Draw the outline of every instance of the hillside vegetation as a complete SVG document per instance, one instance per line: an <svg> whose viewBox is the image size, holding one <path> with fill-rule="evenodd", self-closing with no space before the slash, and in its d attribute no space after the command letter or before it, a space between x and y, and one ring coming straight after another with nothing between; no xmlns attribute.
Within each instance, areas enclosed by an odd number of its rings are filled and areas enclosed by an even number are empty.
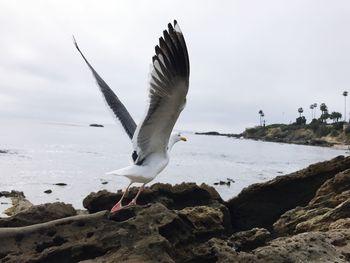
<svg viewBox="0 0 350 263"><path fill-rule="evenodd" d="M262 140L276 142L292 143L296 144L317 145L326 146L350 144L350 125L342 122L331 124L321 123L317 121L312 122L312 123L304 125L293 124L289 125L283 124L274 124L263 127L263 126L248 128L241 134L244 138Z"/></svg>

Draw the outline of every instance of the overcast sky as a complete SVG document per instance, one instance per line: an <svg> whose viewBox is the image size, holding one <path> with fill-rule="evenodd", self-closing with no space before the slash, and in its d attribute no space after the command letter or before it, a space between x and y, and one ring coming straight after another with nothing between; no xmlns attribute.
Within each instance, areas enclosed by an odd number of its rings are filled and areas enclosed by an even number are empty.
<svg viewBox="0 0 350 263"><path fill-rule="evenodd" d="M0 119L32 119L76 123L113 123L114 119L106 107L90 72L73 46L72 38L74 34L82 50L95 68L120 98L138 122L143 115L147 96L148 72L155 46L168 22L177 19L187 42L191 66L190 86L187 105L175 128L186 130L211 130L239 132L245 127L259 124L258 112L261 108L265 113L267 123L294 121L298 114L297 109L303 106L306 118L310 118L309 104L326 102L330 111L344 112L344 99L341 92L350 89L350 1L277 0L273 1L250 0L210 1L167 1L163 0L151 1L76 1L30 1L0 0Z"/></svg>

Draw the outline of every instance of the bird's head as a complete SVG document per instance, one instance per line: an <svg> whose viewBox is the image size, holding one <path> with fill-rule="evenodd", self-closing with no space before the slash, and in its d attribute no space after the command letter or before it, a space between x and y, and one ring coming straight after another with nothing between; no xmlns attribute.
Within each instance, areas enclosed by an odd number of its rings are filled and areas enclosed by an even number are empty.
<svg viewBox="0 0 350 263"><path fill-rule="evenodd" d="M180 141L186 141L188 140L179 133L172 133L169 141L169 148L171 149L172 146L176 143Z"/></svg>
<svg viewBox="0 0 350 263"><path fill-rule="evenodd" d="M185 141L186 143L187 139L181 135L181 133L173 133L172 136L175 142L184 141Z"/></svg>

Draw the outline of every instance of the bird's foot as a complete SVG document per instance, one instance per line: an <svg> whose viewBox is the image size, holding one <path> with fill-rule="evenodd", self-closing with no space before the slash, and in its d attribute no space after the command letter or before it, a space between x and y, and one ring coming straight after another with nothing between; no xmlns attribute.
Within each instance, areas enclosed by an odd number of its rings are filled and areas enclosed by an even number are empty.
<svg viewBox="0 0 350 263"><path fill-rule="evenodd" d="M132 206L136 206L136 200L134 199L126 206L128 207Z"/></svg>
<svg viewBox="0 0 350 263"><path fill-rule="evenodd" d="M119 201L119 202L115 204L112 208L110 212L113 213L114 213L122 209L123 207L121 201Z"/></svg>

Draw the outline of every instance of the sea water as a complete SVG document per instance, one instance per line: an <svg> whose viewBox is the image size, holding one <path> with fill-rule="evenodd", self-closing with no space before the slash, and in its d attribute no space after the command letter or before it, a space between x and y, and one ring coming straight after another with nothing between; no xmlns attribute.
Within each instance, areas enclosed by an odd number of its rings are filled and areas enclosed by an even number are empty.
<svg viewBox="0 0 350 263"><path fill-rule="evenodd" d="M110 175L104 173L130 165L132 146L130 141L118 125L110 125L103 128L90 127L86 125L55 123L19 122L13 121L1 126L0 133L0 150L7 150L7 153L0 153L0 191L7 191L14 190L23 191L27 198L34 204L59 201L70 203L76 208L82 208L82 199L91 192L106 189L110 191L116 191L127 186L129 179ZM175 184L186 182L205 183L216 188L224 200L235 197L245 187L254 183L267 181L275 177L290 173L305 167L313 163L330 159L339 155L348 155L345 150L322 147L296 145L237 139L218 136L206 136L185 132L188 142L178 142L173 148L169 165L151 184L156 182ZM214 184L220 181L226 181L230 179L234 181L230 186ZM53 191L49 194L43 192L47 190ZM63 182L65 186L55 185Z"/></svg>

